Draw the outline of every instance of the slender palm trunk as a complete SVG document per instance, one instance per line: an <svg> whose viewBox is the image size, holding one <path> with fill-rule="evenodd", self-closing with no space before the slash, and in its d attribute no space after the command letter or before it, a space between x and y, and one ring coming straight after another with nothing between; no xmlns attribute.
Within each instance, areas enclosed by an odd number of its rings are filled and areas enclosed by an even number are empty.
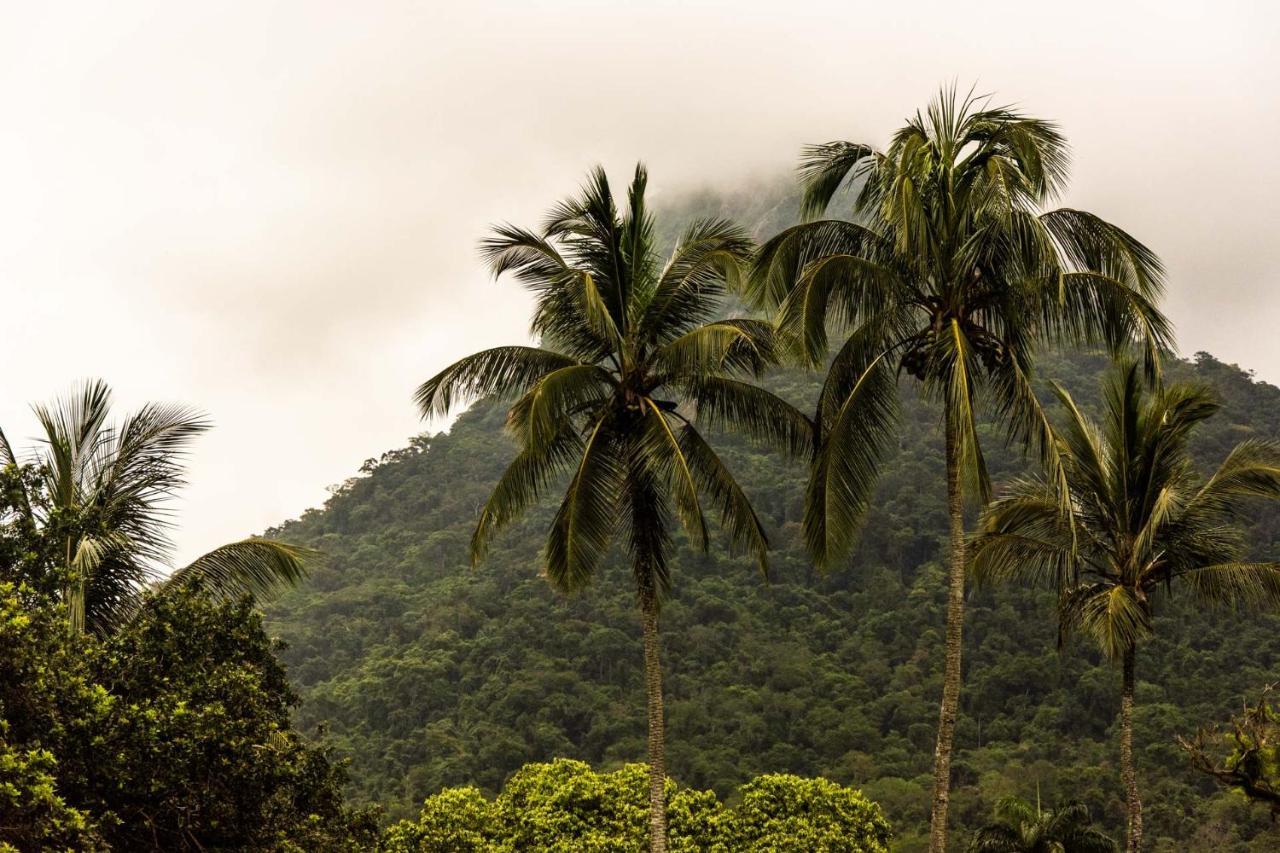
<svg viewBox="0 0 1280 853"><path fill-rule="evenodd" d="M652 590L643 590L641 596L646 690L647 695L649 783L649 829L651 853L667 853L667 826L665 810L665 752L664 713L658 627L658 610L656 597Z"/></svg>
<svg viewBox="0 0 1280 853"><path fill-rule="evenodd" d="M65 561L64 566L67 580L63 590L63 596L68 608L68 627L71 635L76 636L84 633L86 626L86 597L87 591L84 579L78 576L77 570L73 566L73 560L72 539L68 536L65 542Z"/></svg>
<svg viewBox="0 0 1280 853"><path fill-rule="evenodd" d="M1142 841L1142 807L1138 790L1132 743L1132 717L1135 687L1135 650L1131 648L1125 652L1123 660L1123 684L1121 706L1121 776L1125 788L1128 825L1126 844L1126 853L1139 853Z"/></svg>
<svg viewBox="0 0 1280 853"><path fill-rule="evenodd" d="M935 753L934 787L930 834L930 853L943 853L946 849L951 757L955 724L957 716L961 681L961 662L966 556L958 438L948 411L945 417L945 449L948 511L950 524L950 545L943 690Z"/></svg>

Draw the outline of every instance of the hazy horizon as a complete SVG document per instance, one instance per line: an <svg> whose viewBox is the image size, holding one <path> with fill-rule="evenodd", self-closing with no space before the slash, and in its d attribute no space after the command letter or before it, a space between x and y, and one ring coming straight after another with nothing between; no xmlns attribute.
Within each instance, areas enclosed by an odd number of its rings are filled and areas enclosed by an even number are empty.
<svg viewBox="0 0 1280 853"><path fill-rule="evenodd" d="M952 80L1059 123L1075 151L1069 205L1091 209L1132 232L1159 252L1169 268L1168 310L1184 355L1203 350L1280 382L1280 340L1272 330L1280 278L1280 162L1269 151L1278 132L1280 13L1255 3L1079 3L1069 9L998 2L971 8L924 2L905 8L853 8L849 4L649 3L642 6L558 1L538 3L477 3L461 8L384 1L352 13L344 4L69 4L11 7L0 41L0 89L8 109L0 133L0 163L6 195L0 252L7 311L4 357L24 369L11 375L0 403L0 424L18 446L35 433L27 405L63 394L77 380L98 375L116 387L121 414L147 400L177 400L209 411L216 428L197 445L176 531L180 559L299 515L360 465L423 430L410 399L414 386L462 354L526 336L528 302L515 283L490 284L475 255L475 243L494 220L536 224L546 206L575 189L590 165L603 162L620 182L638 159L649 164L656 204L702 188L725 188L789 174L801 144L839 138L882 144L902 120Z"/></svg>

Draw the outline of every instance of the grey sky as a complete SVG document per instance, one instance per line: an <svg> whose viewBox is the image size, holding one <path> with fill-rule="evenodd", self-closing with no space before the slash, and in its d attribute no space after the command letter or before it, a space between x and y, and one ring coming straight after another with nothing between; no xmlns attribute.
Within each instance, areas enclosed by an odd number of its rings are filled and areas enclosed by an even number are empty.
<svg viewBox="0 0 1280 853"><path fill-rule="evenodd" d="M210 411L218 428L200 442L183 506L180 557L298 514L370 457L418 432L411 388L457 355L524 336L527 304L515 286L488 284L475 259L474 243L492 220L533 221L596 161L619 171L644 158L660 195L787 171L802 143L846 137L878 143L943 82L958 79L1062 124L1076 151L1071 204L1093 209L1136 233L1164 256L1173 279L1168 303L1184 353L1204 348L1280 382L1280 340L1274 330L1280 299L1280 107L1280 16L1268 2L862 3L748 2L258 3L6 3L0 41L0 268L6 372L0 420L15 441L33 433L26 403L51 397L87 375L113 383L123 409L149 399L182 400Z"/></svg>

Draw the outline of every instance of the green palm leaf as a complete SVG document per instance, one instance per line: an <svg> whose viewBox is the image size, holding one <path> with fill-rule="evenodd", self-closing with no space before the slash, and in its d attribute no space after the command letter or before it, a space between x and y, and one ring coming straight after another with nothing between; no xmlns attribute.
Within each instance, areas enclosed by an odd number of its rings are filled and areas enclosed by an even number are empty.
<svg viewBox="0 0 1280 853"><path fill-rule="evenodd" d="M175 571L168 582L172 584L199 584L202 589L220 598L235 598L248 594L258 598L269 596L300 583L307 575L307 564L318 556L312 550L265 538L250 538L221 546L199 557L191 563Z"/></svg>

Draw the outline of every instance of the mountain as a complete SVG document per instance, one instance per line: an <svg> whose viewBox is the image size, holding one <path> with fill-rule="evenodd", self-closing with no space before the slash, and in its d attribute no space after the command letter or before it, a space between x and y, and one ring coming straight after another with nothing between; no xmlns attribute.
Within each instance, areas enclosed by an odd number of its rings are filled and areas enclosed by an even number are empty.
<svg viewBox="0 0 1280 853"><path fill-rule="evenodd" d="M645 736L640 631L628 569L616 560L588 592L565 599L540 578L538 552L554 506L542 505L498 539L482 566L469 567L467 545L479 508L513 452L500 406L482 402L460 417L447 434L423 435L367 464L320 508L271 532L327 554L309 582L271 607L268 627L289 645L282 655L303 701L298 720L306 730L324 724L329 741L352 760L353 793L404 817L441 786L472 783L493 791L521 764L567 755L607 768L644 758ZM716 437L770 531L775 549L767 582L749 559L731 556L718 540L708 555L691 551L681 539L673 595L663 611L670 773L683 783L725 795L753 775L779 770L855 784L885 808L903 849L914 849L927 828L934 734L941 680L946 526L938 411L924 402L907 399L897 448L890 454L859 547L845 568L823 575L811 568L800 544L804 469L733 436ZM971 593L952 815L962 835L989 821L994 801L1010 793L1056 803L1079 798L1116 834L1124 824L1114 722L1119 705L1120 674L1082 643L1058 650L1050 593L998 588ZM1136 740L1150 837L1167 850L1277 850L1280 834L1267 819L1190 771L1173 737L1224 716L1277 675L1280 618L1215 612L1160 602L1156 639L1140 650ZM1206 468L1244 437L1280 435L1280 390L1206 354L1168 366L1170 379L1196 378L1217 390L1225 410L1201 430L1194 452ZM1108 360L1087 353L1045 356L1039 374L1060 381L1091 407ZM765 231L794 215L794 202L763 192L748 199L698 198L686 210L701 214L746 205L751 225ZM1261 507L1249 520L1254 551L1274 559L1280 552L1280 511ZM806 405L817 391L814 376L782 370L769 379L774 391ZM997 482L1024 470L1021 455L1001 449L1001 433L988 428L984 436Z"/></svg>

